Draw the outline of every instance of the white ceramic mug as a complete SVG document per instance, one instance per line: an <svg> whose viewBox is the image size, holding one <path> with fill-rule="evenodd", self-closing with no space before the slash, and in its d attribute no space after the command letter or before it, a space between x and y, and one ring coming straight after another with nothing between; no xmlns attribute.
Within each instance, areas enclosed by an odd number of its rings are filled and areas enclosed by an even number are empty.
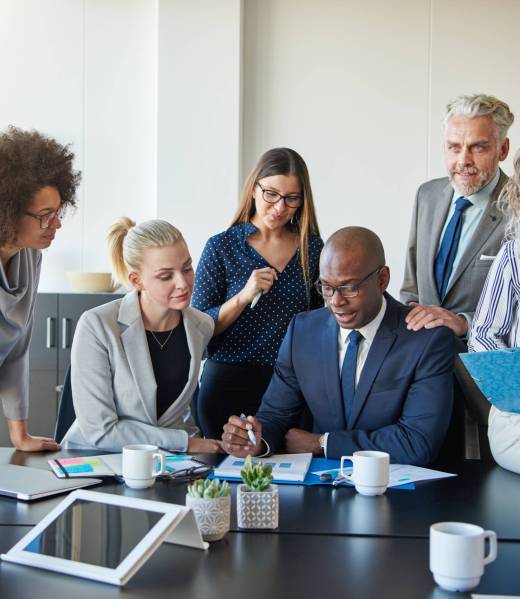
<svg viewBox="0 0 520 599"><path fill-rule="evenodd" d="M356 489L360 494L369 496L380 495L384 493L389 483L389 454L385 452L375 451L357 451L351 456L342 456L340 464L340 472L342 476L354 483ZM344 462L348 460L352 461L353 467L352 474L348 474L344 468Z"/></svg>
<svg viewBox="0 0 520 599"><path fill-rule="evenodd" d="M431 525L430 530L430 569L436 582L441 588L451 591L467 591L477 586L484 571L484 566L495 560L497 556L497 540L496 533L490 530L485 530L479 526L471 524L458 522L442 522ZM485 555L485 539L489 539L489 553Z"/></svg>
<svg viewBox="0 0 520 599"><path fill-rule="evenodd" d="M153 485L155 481L155 477L165 473L164 455L158 452L158 447L153 445L136 445L123 446L122 459L122 472L125 483L131 488L137 489L141 489L149 487Z"/></svg>

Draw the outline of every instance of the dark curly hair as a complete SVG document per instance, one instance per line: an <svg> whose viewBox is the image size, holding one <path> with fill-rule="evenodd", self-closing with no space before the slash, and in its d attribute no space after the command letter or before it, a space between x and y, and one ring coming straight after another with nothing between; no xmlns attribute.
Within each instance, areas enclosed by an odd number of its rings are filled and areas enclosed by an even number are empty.
<svg viewBox="0 0 520 599"><path fill-rule="evenodd" d="M15 240L19 222L35 194L42 188L48 186L56 187L60 195L62 207L76 206L75 192L81 178L81 172L72 170L74 155L68 145L61 145L54 139L43 135L35 130L27 131L11 126L0 134L0 247L10 244Z"/></svg>

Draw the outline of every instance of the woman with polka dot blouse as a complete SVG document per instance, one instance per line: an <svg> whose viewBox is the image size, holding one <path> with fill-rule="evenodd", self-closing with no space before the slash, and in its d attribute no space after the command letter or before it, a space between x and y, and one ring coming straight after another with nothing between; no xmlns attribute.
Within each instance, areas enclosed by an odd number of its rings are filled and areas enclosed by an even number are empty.
<svg viewBox="0 0 520 599"><path fill-rule="evenodd" d="M278 351L291 319L296 313L323 306L322 298L314 291L313 282L318 278L319 257L323 244L316 219L308 171L305 163L298 153L288 148L274 148L264 154L245 182L239 207L230 228L208 239L197 268L192 306L209 314L215 320L215 334L208 346L209 357L204 367L197 404L198 417L204 436L211 438L220 438L224 424L232 414L255 414L271 378Z"/></svg>

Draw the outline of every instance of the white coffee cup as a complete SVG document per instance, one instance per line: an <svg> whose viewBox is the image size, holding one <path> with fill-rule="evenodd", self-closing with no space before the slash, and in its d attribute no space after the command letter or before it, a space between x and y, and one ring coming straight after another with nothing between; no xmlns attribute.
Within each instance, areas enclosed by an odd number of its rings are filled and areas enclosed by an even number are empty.
<svg viewBox="0 0 520 599"><path fill-rule="evenodd" d="M467 591L477 587L484 570L484 566L494 561L497 556L497 540L496 533L490 530L485 530L479 526L471 524L458 522L442 522L431 525L430 530L430 569L436 582L441 588L451 591ZM485 555L485 539L489 539L489 554Z"/></svg>
<svg viewBox="0 0 520 599"><path fill-rule="evenodd" d="M353 482L358 493L370 496L380 495L384 493L389 483L389 454L385 452L375 451L357 451L351 456L342 456L340 464L340 472L343 477ZM344 468L344 462L348 460L352 461L353 467L352 474L348 474Z"/></svg>
<svg viewBox="0 0 520 599"><path fill-rule="evenodd" d="M127 486L136 489L141 489L149 487L153 485L155 481L155 477L165 473L164 455L158 452L158 447L153 445L137 444L123 447L122 458L122 471L124 480Z"/></svg>

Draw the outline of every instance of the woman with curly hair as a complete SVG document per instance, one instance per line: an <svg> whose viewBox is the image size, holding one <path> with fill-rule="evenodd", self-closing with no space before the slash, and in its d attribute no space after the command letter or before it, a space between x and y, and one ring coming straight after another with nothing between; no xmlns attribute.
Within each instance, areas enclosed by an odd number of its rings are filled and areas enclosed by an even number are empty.
<svg viewBox="0 0 520 599"><path fill-rule="evenodd" d="M468 344L469 351L490 351L508 348L520 348L520 149L514 157L514 173L504 187L499 198L498 206L508 217L506 228L506 241L492 264L476 311ZM520 474L520 414L503 411L491 405L489 417L488 435L492 454L498 465ZM519 375L513 372L512 376Z"/></svg>
<svg viewBox="0 0 520 599"><path fill-rule="evenodd" d="M28 363L28 352L33 322L33 315L42 257L41 250L50 246L61 223L61 219L66 208L75 205L75 192L80 180L80 173L73 170L74 155L68 147L35 131L25 131L11 126L0 134L0 396L7 421L11 441L17 449L25 451L39 451L60 449L53 439L31 436L27 431L29 374Z"/></svg>

